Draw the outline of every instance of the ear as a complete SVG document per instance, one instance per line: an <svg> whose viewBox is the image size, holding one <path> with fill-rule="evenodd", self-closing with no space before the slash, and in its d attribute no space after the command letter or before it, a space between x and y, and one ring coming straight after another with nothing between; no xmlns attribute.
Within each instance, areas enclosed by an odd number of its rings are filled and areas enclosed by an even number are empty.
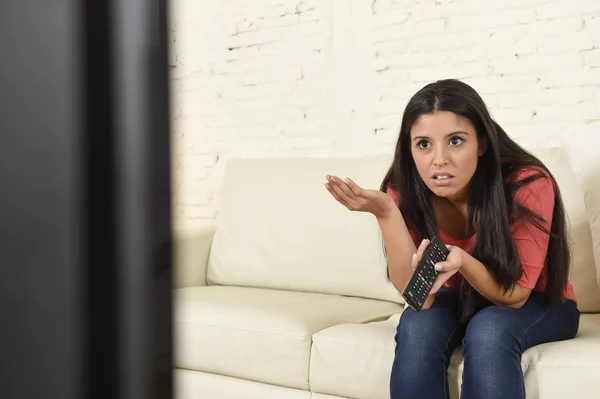
<svg viewBox="0 0 600 399"><path fill-rule="evenodd" d="M485 137L479 140L479 146L478 155L481 156L486 152L488 144L488 141Z"/></svg>

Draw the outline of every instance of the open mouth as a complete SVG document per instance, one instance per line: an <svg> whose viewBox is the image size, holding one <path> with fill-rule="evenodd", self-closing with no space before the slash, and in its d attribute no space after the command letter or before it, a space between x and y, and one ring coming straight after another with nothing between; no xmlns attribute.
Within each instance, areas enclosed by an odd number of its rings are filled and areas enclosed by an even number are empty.
<svg viewBox="0 0 600 399"><path fill-rule="evenodd" d="M443 181L452 179L454 176L450 174L444 173L436 173L431 177L435 180L438 181Z"/></svg>
<svg viewBox="0 0 600 399"><path fill-rule="evenodd" d="M454 181L454 176L448 173L442 172L438 172L434 174L433 173L431 183L434 185L439 187L448 186L452 185Z"/></svg>

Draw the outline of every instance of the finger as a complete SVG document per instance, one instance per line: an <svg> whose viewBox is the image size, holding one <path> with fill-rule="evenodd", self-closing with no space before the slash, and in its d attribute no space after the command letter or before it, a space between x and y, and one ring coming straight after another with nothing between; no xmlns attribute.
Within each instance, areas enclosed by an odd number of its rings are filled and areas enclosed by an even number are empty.
<svg viewBox="0 0 600 399"><path fill-rule="evenodd" d="M351 200L339 186L335 184L330 184L332 190L337 196L345 205L349 207L351 202Z"/></svg>
<svg viewBox="0 0 600 399"><path fill-rule="evenodd" d="M437 277L430 291L429 295L433 295L442 287L444 283L448 280L447 273L440 273Z"/></svg>
<svg viewBox="0 0 600 399"><path fill-rule="evenodd" d="M418 257L416 253L414 253L411 260L411 267L414 273L415 269L416 270L418 263Z"/></svg>
<svg viewBox="0 0 600 399"><path fill-rule="evenodd" d="M325 187L336 200L346 207L350 206L349 205L348 203L341 198L333 188L333 186L329 183L325 183Z"/></svg>
<svg viewBox="0 0 600 399"><path fill-rule="evenodd" d="M348 186L353 192L357 196L361 194L362 190L362 188L357 185L352 179L348 178L346 178L346 182L348 185Z"/></svg>
<svg viewBox="0 0 600 399"><path fill-rule="evenodd" d="M423 239L417 250L418 259L420 260L423 256L424 253L430 242L429 240L425 239Z"/></svg>
<svg viewBox="0 0 600 399"><path fill-rule="evenodd" d="M330 184L332 188L337 194L345 203L349 205L352 203L354 195L352 192L342 180L334 176L330 177Z"/></svg>
<svg viewBox="0 0 600 399"><path fill-rule="evenodd" d="M455 268L454 267L451 262L445 261L441 261L443 262L436 263L435 266L435 270L439 272L438 273L444 272L451 271Z"/></svg>
<svg viewBox="0 0 600 399"><path fill-rule="evenodd" d="M353 199L356 195L353 190L349 187L348 183L344 181L336 176L335 177L334 175L333 180L342 191L349 199Z"/></svg>

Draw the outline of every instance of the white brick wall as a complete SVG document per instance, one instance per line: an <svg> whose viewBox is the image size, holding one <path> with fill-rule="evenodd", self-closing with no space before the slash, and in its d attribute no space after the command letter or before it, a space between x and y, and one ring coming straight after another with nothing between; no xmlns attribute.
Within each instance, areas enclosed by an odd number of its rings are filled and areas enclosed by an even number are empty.
<svg viewBox="0 0 600 399"><path fill-rule="evenodd" d="M552 145L566 126L600 119L600 0L303 0L172 0L172 19L174 193L174 221L177 227L211 220L216 214L213 196L219 188L227 160L233 157L269 157L351 155L392 151L403 109L410 96L427 82L448 77L463 79L481 92L493 115L514 139L526 145Z"/></svg>

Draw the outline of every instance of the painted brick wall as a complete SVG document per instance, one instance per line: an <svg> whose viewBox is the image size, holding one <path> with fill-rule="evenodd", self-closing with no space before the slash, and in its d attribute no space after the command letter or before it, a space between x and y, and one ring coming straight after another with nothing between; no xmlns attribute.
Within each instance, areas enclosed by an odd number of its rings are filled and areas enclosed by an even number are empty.
<svg viewBox="0 0 600 399"><path fill-rule="evenodd" d="M463 79L478 90L490 108L493 116L517 141L529 146L553 145L566 126L600 119L600 0L321 0L173 0L172 25L174 212L175 226L188 226L210 220L217 214L213 197L219 187L227 160L233 157L264 157L353 155L392 151L404 106L413 93L429 81L450 77Z"/></svg>

